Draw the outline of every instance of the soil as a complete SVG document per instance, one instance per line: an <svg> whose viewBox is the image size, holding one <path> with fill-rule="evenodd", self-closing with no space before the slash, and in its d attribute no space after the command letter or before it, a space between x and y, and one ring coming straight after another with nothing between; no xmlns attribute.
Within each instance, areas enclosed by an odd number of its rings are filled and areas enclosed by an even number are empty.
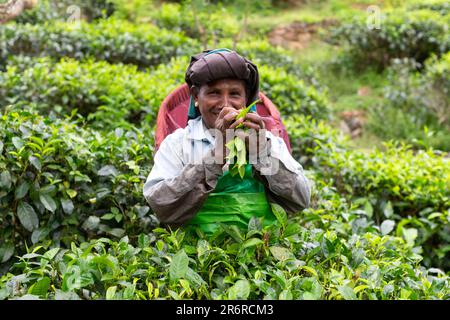
<svg viewBox="0 0 450 320"><path fill-rule="evenodd" d="M337 25L337 21L329 19L316 23L308 23L296 21L286 26L281 26L277 27L271 31L268 35L270 43L275 46L281 46L288 49L297 50L301 50L306 48L314 38L318 36L318 30L321 28L326 28L333 25Z"/></svg>

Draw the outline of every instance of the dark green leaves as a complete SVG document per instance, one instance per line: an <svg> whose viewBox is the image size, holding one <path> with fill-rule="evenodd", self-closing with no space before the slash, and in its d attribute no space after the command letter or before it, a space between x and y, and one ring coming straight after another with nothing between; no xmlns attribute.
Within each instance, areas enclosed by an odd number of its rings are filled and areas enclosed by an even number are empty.
<svg viewBox="0 0 450 320"><path fill-rule="evenodd" d="M15 194L15 199L18 200L22 199L27 193L30 187L30 185L27 181L23 181L16 189Z"/></svg>
<svg viewBox="0 0 450 320"><path fill-rule="evenodd" d="M3 171L0 175L0 187L5 188L3 189L8 189L10 188L12 183L11 179L11 175L9 171Z"/></svg>
<svg viewBox="0 0 450 320"><path fill-rule="evenodd" d="M19 220L25 229L31 232L35 229L39 227L39 220L37 215L32 206L25 202L20 202L18 206L17 213Z"/></svg>
<svg viewBox="0 0 450 320"><path fill-rule="evenodd" d="M41 194L39 197L39 198L41 202L47 210L52 211L50 212L54 213L57 207L57 205L54 199L48 194Z"/></svg>

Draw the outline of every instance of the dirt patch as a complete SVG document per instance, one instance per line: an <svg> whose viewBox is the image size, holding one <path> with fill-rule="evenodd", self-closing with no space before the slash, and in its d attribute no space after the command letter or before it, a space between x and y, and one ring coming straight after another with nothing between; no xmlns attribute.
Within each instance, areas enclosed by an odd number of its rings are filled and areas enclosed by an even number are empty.
<svg viewBox="0 0 450 320"><path fill-rule="evenodd" d="M350 135L354 139L361 136L363 132L363 128L367 121L367 119L364 111L358 110L351 111L345 111L340 113L339 116L341 119L340 128L344 133Z"/></svg>
<svg viewBox="0 0 450 320"><path fill-rule="evenodd" d="M331 20L324 20L320 22L316 23L308 23L296 21L286 26L277 27L271 31L268 35L270 43L275 46L281 46L285 48L296 50L301 50L307 47L310 43L317 35L320 28L326 28L337 24L337 21L329 19Z"/></svg>

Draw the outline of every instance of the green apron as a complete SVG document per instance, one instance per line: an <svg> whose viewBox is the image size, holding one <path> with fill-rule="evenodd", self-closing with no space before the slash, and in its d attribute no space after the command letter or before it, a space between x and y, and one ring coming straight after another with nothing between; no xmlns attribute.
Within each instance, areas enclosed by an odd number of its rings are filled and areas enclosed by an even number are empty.
<svg viewBox="0 0 450 320"><path fill-rule="evenodd" d="M270 204L266 197L264 185L252 176L252 164L247 164L245 170L245 174L242 180L239 175L233 177L228 170L219 178L216 187L206 200L197 215L189 222L187 226L197 226L205 233L210 234L215 232L219 227L218 223L231 224L236 225L242 228L246 229L252 216L263 217L263 226L275 222L276 219L272 212Z"/></svg>

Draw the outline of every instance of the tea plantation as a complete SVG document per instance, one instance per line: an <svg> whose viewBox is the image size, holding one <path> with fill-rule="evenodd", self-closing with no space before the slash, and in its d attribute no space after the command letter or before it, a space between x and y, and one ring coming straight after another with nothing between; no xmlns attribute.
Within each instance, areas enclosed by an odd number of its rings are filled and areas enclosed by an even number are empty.
<svg viewBox="0 0 450 320"><path fill-rule="evenodd" d="M351 0L298 1L297 7L283 1L188 1L181 3L145 0L59 1L39 0L37 6L0 26L0 300L13 299L243 299L450 300L450 42L448 1L358 1L381 6L381 29L367 28L367 10L355 9ZM293 156L301 163L312 185L311 207L290 216L278 205L272 204L278 223L265 227L254 217L245 230L225 224L210 237L199 230L172 229L161 226L142 195L143 186L154 162L156 117L163 99L183 82L190 56L208 47L232 47L258 65L261 79L260 89L277 105L289 135ZM269 33L280 24L292 22L291 9L300 14L297 18L311 24L333 18L334 23L318 30L313 46L301 52L271 43ZM351 110L361 106L367 119L363 129L368 140L354 140L339 129L339 114L346 103ZM366 74L379 89L370 100L341 100L347 89ZM74 4L79 10L79 17L67 9Z"/></svg>

